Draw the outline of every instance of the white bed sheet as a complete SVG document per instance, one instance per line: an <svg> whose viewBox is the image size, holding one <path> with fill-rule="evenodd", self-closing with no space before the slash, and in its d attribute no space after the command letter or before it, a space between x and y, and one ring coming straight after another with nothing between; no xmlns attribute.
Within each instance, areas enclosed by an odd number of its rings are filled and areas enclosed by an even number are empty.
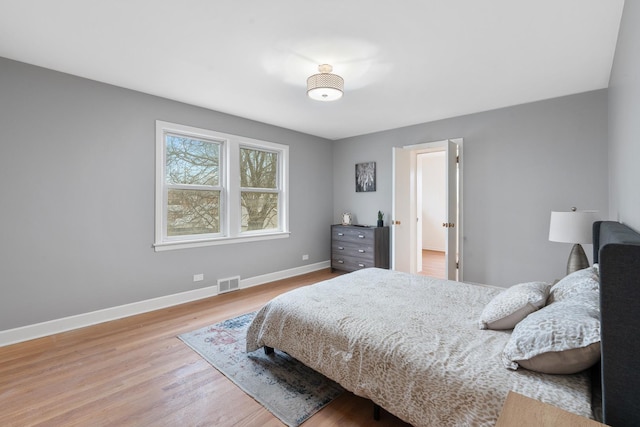
<svg viewBox="0 0 640 427"><path fill-rule="evenodd" d="M448 281L387 270L371 268L344 275L313 285L293 290L274 299L258 312L247 333L247 351L254 351L266 345L286 352L303 363L337 382L357 395L370 399L392 413L415 426L494 426L507 394L511 390L590 418L592 414L589 377L586 372L574 375L548 375L525 370L511 371L502 366L500 356L511 331L479 330L478 320L483 308L492 297L500 292L499 288Z"/></svg>

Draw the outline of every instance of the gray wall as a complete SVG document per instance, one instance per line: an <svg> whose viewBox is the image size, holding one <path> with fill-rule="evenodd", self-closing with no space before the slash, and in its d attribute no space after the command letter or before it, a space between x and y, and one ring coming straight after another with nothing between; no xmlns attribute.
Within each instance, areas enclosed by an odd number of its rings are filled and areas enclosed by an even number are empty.
<svg viewBox="0 0 640 427"><path fill-rule="evenodd" d="M600 90L560 98L475 114L341 140L334 143L334 217L337 221L341 212L352 212L359 223L374 224L377 210L390 213L392 203L392 147L456 138L464 138L463 214L464 218L464 280L506 286L529 280L550 280L563 277L571 245L548 241L549 216L551 210L567 210L573 206L583 209L597 209L605 219L608 213L607 138L607 90ZM377 161L377 192L356 193L354 187L354 164L365 161ZM590 255L591 245L587 245L584 250Z"/></svg>
<svg viewBox="0 0 640 427"><path fill-rule="evenodd" d="M326 260L329 254L328 225L339 220L341 212L354 212L357 222L375 224L377 210L383 210L388 224L391 207L391 147L458 137L464 138L465 280L507 286L523 280L549 280L562 276L570 245L547 241L549 212L574 206L597 209L640 230L640 193L634 188L640 180L640 171L635 164L640 156L638 58L632 54L638 50L638 4L626 3L609 89L439 121L332 142L326 140L0 58L0 217L3 223L0 233L0 330L2 330L212 285L217 278L239 274L246 278L303 265L301 254L310 253L309 264ZM291 239L155 253L152 248L154 225L154 125L156 118L290 145L291 199ZM367 161L377 161L377 192L355 193L354 164ZM192 283L193 273L205 273L205 282Z"/></svg>
<svg viewBox="0 0 640 427"><path fill-rule="evenodd" d="M609 88L609 160L610 182L610 207L612 218L627 224L636 230L640 231L640 112L640 53L640 4L636 1L626 1L624 7Z"/></svg>
<svg viewBox="0 0 640 427"><path fill-rule="evenodd" d="M332 221L332 144L327 140L32 66L0 58L0 219L0 330L7 329L213 285L217 279L237 275L247 278L323 261L329 258L329 226ZM205 128L290 145L290 238L277 240L162 252L153 250L154 229L155 119ZM192 275L204 272L205 280L194 284ZM310 254L310 260L302 261L301 254Z"/></svg>

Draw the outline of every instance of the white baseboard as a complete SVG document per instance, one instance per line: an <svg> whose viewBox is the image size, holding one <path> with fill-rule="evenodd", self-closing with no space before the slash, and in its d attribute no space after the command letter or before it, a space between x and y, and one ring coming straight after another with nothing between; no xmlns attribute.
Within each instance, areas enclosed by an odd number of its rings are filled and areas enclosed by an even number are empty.
<svg viewBox="0 0 640 427"><path fill-rule="evenodd" d="M319 263L298 267L273 273L271 273L246 279L242 279L240 285L241 288L246 288L292 277L328 268L330 268L330 261L324 261Z"/></svg>
<svg viewBox="0 0 640 427"><path fill-rule="evenodd" d="M0 331L0 347L88 326L177 305L218 295L218 286L212 286L137 302L53 320L2 331ZM318 263L240 280L240 288L247 288L331 267L329 260Z"/></svg>

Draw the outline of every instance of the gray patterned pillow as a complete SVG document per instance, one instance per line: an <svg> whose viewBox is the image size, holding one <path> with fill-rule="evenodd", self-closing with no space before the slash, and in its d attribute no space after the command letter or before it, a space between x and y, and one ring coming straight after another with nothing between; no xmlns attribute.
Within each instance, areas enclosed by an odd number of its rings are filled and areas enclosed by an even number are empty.
<svg viewBox="0 0 640 427"><path fill-rule="evenodd" d="M599 275L598 266L594 264L594 266L579 270L566 276L551 287L548 303L549 304L566 300L576 295L589 291L599 291Z"/></svg>
<svg viewBox="0 0 640 427"><path fill-rule="evenodd" d="M519 367L551 374L569 374L579 372L595 364L600 359L600 347L599 292L589 291L564 301L557 301L532 314L516 325L510 338L503 351L502 360L507 368L515 370Z"/></svg>
<svg viewBox="0 0 640 427"><path fill-rule="evenodd" d="M507 289L494 297L485 307L480 317L479 324L480 329L491 329L496 330L513 329L515 325L530 314L544 306L548 295L550 284L543 282L529 282L515 285Z"/></svg>

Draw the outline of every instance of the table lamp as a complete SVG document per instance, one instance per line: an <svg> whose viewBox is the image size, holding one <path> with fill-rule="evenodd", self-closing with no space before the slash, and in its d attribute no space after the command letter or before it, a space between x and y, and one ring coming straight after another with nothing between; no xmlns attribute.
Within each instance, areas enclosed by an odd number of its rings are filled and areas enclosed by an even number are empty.
<svg viewBox="0 0 640 427"><path fill-rule="evenodd" d="M592 228L593 224L596 220L596 215L597 211L577 211L574 206L570 212L551 212L549 235L549 241L568 243L573 243L574 245L570 253L567 265L567 275L575 271L589 267L589 263L587 257L581 244L592 244Z"/></svg>

